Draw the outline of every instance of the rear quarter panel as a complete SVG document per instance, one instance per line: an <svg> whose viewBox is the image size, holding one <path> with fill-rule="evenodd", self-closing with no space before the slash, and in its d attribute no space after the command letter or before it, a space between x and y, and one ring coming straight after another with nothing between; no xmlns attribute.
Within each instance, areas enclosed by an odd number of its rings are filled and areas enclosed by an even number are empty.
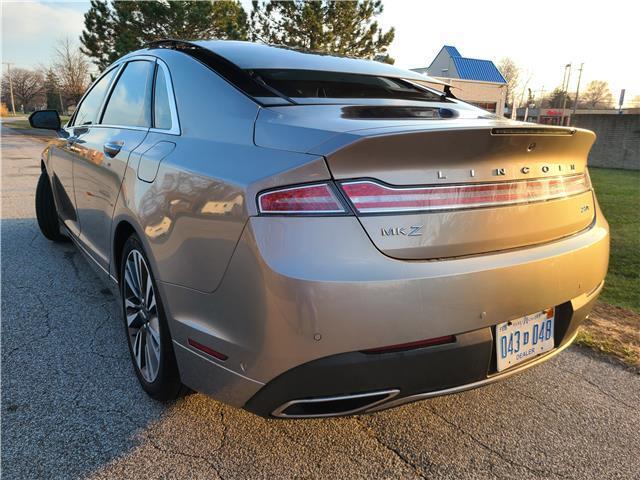
<svg viewBox="0 0 640 480"><path fill-rule="evenodd" d="M204 292L213 292L220 282L248 217L256 213L255 197L259 190L279 185L331 178L322 157L255 147L253 140L253 125L259 110L257 105L199 62L179 52L164 50L154 52L166 62L170 70L176 99L181 135L154 134L145 142L144 149L153 147L153 142L164 141L175 143L175 147L160 163L157 174L152 182L140 180L137 173L141 155L132 155L114 213L112 237L121 222L130 222L143 241L155 274L160 281ZM119 266L111 261L111 272L115 277Z"/></svg>

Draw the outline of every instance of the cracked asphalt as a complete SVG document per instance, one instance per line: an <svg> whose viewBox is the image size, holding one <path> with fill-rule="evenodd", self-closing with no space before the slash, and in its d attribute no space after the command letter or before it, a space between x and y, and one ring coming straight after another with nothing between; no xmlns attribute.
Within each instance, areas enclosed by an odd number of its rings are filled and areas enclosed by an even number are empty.
<svg viewBox="0 0 640 480"><path fill-rule="evenodd" d="M1 312L2 316L2 435L1 458L2 477L9 479L108 478L196 478L219 479L286 478L569 478L640 479L640 376L574 346L545 364L497 384L456 395L429 400L376 414L340 419L292 421L262 419L195 393L167 405L153 401L142 392L131 368L123 329L114 299L73 246L49 243L38 232L33 203L43 141L2 128Z"/></svg>

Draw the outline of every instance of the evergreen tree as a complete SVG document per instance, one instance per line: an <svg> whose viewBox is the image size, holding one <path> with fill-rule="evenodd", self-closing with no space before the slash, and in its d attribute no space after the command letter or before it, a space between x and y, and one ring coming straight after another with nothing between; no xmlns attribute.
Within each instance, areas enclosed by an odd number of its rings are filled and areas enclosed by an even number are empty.
<svg viewBox="0 0 640 480"><path fill-rule="evenodd" d="M62 114L63 110L61 103L61 95L59 82L53 69L48 68L45 75L44 88L46 99L46 108L57 110L59 114Z"/></svg>
<svg viewBox="0 0 640 480"><path fill-rule="evenodd" d="M573 99L572 101L573 94L565 93L561 87L556 87L547 97L543 103L546 107L551 108L563 108L564 100L566 96L566 108L572 108L573 104Z"/></svg>
<svg viewBox="0 0 640 480"><path fill-rule="evenodd" d="M284 45L314 51L363 58L380 60L393 64L393 60L387 53L387 49L393 40L395 33L393 28L385 32L375 19L383 12L382 0L336 1L323 0L319 1L275 1L267 0L263 2L254 1L251 16L252 39L271 44Z"/></svg>
<svg viewBox="0 0 640 480"><path fill-rule="evenodd" d="M159 0L147 1L141 0L123 1L91 0L91 7L85 15L85 28L80 38L83 46L82 52L89 56L101 70L124 54L142 47L149 41L171 38L189 40L218 38L225 39L247 39L248 31L247 14L238 0L220 1L175 1Z"/></svg>

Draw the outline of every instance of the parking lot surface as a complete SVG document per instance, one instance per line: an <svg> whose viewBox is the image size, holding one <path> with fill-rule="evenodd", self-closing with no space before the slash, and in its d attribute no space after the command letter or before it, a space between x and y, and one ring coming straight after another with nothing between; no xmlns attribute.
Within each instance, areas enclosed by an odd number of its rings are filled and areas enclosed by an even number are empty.
<svg viewBox="0 0 640 480"><path fill-rule="evenodd" d="M289 478L574 478L625 479L640 478L640 376L573 346L549 362L495 385L447 397L442 397L375 414L336 419L291 421L262 419L197 393L165 405L149 399L138 385L130 363L123 326L113 297L72 244L53 244L40 235L35 218L34 197L43 140L2 127L2 221L1 225L2 307L2 476L7 479L64 478L202 478L214 479Z"/></svg>

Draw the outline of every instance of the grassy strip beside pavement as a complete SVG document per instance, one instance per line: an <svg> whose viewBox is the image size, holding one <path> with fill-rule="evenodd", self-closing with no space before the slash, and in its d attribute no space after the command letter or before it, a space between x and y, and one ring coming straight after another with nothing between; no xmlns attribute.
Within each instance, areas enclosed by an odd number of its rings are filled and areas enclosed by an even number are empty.
<svg viewBox="0 0 640 480"><path fill-rule="evenodd" d="M640 372L640 171L591 168L590 174L601 208L610 225L611 241L611 251L609 269L603 292L590 317L580 329L576 342L599 352L611 355Z"/></svg>
<svg viewBox="0 0 640 480"><path fill-rule="evenodd" d="M577 343L603 353L611 355L617 358L640 373L640 314L632 311L598 302L591 314L580 329L576 339Z"/></svg>
<svg viewBox="0 0 640 480"><path fill-rule="evenodd" d="M609 269L604 289L601 295L600 300L611 305L622 307L640 313L640 171L591 168L590 175L602 210L610 225L611 243L611 251Z"/></svg>
<svg viewBox="0 0 640 480"><path fill-rule="evenodd" d="M2 123L7 127L17 129L29 129L33 128L29 125L28 117L11 119L10 117L2 119ZM61 116L61 124L64 126L69 119L69 116Z"/></svg>

